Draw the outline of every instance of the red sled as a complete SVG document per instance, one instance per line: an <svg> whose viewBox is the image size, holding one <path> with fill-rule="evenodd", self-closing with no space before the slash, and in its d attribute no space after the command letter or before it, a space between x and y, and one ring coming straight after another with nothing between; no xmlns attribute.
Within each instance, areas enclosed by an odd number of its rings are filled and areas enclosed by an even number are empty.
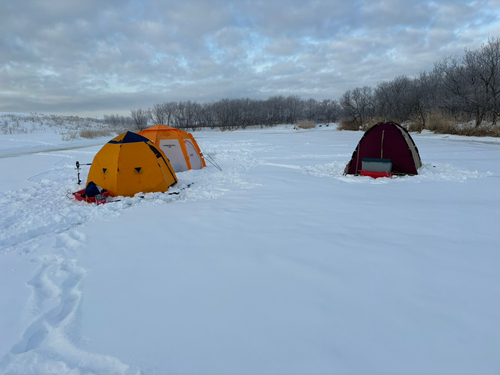
<svg viewBox="0 0 500 375"><path fill-rule="evenodd" d="M389 172L370 171L366 171L360 170L360 174L363 176L368 176L374 178L374 179L382 177L391 177L393 173Z"/></svg>
<svg viewBox="0 0 500 375"><path fill-rule="evenodd" d="M105 204L109 195L109 190L102 191L101 194L99 194L93 197L89 197L84 195L85 189L83 189L76 192L72 193L76 200L81 201L83 201L89 203L94 203L97 205Z"/></svg>

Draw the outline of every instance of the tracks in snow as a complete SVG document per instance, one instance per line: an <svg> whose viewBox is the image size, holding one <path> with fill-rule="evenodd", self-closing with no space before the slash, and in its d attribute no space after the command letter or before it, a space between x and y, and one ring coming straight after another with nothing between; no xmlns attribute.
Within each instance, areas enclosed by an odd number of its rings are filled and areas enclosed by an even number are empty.
<svg viewBox="0 0 500 375"><path fill-rule="evenodd" d="M78 265L76 259L78 247L85 242L85 235L75 229L57 236L55 245L51 255L41 257L34 260L41 263L35 276L26 283L32 288L32 294L28 308L34 318L24 332L20 341L13 345L9 353L0 360L0 373L7 374L73 373L114 374L126 374L130 367L112 356L90 353L80 349L75 345L79 340L79 309L82 299L82 283L86 274L86 270ZM38 365L33 369L34 363Z"/></svg>

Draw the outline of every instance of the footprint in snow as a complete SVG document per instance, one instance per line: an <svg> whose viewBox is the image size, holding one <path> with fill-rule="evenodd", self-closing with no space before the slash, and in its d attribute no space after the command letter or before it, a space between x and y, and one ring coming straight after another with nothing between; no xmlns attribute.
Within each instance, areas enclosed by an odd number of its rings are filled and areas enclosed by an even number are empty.
<svg viewBox="0 0 500 375"><path fill-rule="evenodd" d="M74 250L86 241L85 235L77 230L71 230L56 237L55 251L59 250L63 255L52 254L47 256L36 257L32 261L41 263L35 275L27 283L32 289L31 310L34 319L24 332L20 341L11 347L10 351L4 358L0 358L0 373L8 373L11 368L17 373L30 373L32 364L38 363L42 366L64 369L63 373L102 373L125 374L129 372L130 367L114 357L85 351L74 345L71 337L78 328L78 315L83 293L81 287L87 271L78 265L76 259L66 258L70 253L65 250Z"/></svg>
<svg viewBox="0 0 500 375"><path fill-rule="evenodd" d="M56 237L56 243L54 247L57 248L71 249L73 250L77 248L81 245L86 242L86 235L76 230L71 230L71 231L60 234Z"/></svg>
<svg viewBox="0 0 500 375"><path fill-rule="evenodd" d="M61 335L65 332L59 332L72 321L81 299L81 292L79 289L79 285L86 272L82 267L77 266L75 259L65 260L59 257L46 257L44 260L37 273L27 284L32 287L34 304L33 309L38 315L35 319L25 331L21 341L14 345L11 350L11 354L18 354L30 351L39 347L44 342L46 337L51 334Z"/></svg>

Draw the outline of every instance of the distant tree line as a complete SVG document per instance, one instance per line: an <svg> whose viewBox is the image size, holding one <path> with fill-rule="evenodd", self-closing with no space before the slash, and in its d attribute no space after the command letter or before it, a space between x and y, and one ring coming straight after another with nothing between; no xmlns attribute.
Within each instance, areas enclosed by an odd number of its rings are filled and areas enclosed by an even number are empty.
<svg viewBox="0 0 500 375"><path fill-rule="evenodd" d="M203 127L228 129L243 128L252 125L272 126L279 124L292 124L299 120L304 119L320 122L337 122L341 110L337 101L333 100L318 101L314 99L304 100L294 94L290 96L274 96L264 100L258 100L246 98L238 99L222 99L218 101L200 104L192 101L168 102L156 104L151 108L145 109L140 108L132 110L129 118L138 129L143 129L150 125L159 123L178 128L192 130ZM120 120L125 121L121 116L106 116L116 121Z"/></svg>
<svg viewBox="0 0 500 375"><path fill-rule="evenodd" d="M434 64L434 69L430 72L423 72L412 78L402 75L391 81L380 83L374 88L368 86L355 88L344 93L339 100L343 119L361 127L375 119L389 119L400 123L411 122L417 122L421 129L425 129L429 118L437 112L444 113L454 118L455 122L464 122L473 121L475 127L481 126L484 121L496 126L500 113L500 38L489 39L487 44L476 50L466 50L462 57L449 56Z"/></svg>
<svg viewBox="0 0 500 375"><path fill-rule="evenodd" d="M466 50L462 57L449 56L436 63L433 70L429 72L423 72L414 77L400 76L391 81L379 83L376 87L365 86L346 91L338 100L327 99L320 101L313 99L303 99L296 95L284 96L273 96L263 100L245 98L237 99L226 99L202 104L191 101L168 102L156 104L151 108L131 110L131 117L113 115L104 117L106 122L115 124L120 123L126 126L134 125L138 129L143 129L152 124L160 123L174 127L192 130L203 127L228 129L233 128L244 128L252 125L271 126L279 124L293 124L300 120L309 120L319 123L338 122L356 129L364 128L375 121L388 120L404 123L412 122L420 130L428 127L430 121L436 113L444 114L456 122L473 121L475 127L479 127L485 122L496 126L500 115L500 38L493 38L476 50Z"/></svg>
<svg viewBox="0 0 500 375"><path fill-rule="evenodd" d="M114 127L118 128L122 128L124 129L134 127L135 123L132 117L120 115L104 115L104 122Z"/></svg>

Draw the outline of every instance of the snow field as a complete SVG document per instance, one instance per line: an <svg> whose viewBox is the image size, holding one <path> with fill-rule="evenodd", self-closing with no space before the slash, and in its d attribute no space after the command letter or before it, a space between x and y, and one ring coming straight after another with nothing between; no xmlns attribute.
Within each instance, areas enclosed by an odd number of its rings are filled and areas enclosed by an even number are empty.
<svg viewBox="0 0 500 375"><path fill-rule="evenodd" d="M449 139L428 134L413 136L424 163L419 176L377 180L341 175L362 133L316 129L298 132L283 128L218 133L206 132L194 134L200 144L223 169L222 173L210 165L204 170L179 173L179 195L148 194L97 207L72 201L65 192L77 190L75 160L87 161L100 147L33 154L0 160L0 169L7 178L0 186L0 272L0 330L5 333L0 340L0 373L134 374L139 373L364 373L494 373L498 370L499 330L498 245L494 235L499 217L500 149L494 140L486 139L487 143Z"/></svg>

